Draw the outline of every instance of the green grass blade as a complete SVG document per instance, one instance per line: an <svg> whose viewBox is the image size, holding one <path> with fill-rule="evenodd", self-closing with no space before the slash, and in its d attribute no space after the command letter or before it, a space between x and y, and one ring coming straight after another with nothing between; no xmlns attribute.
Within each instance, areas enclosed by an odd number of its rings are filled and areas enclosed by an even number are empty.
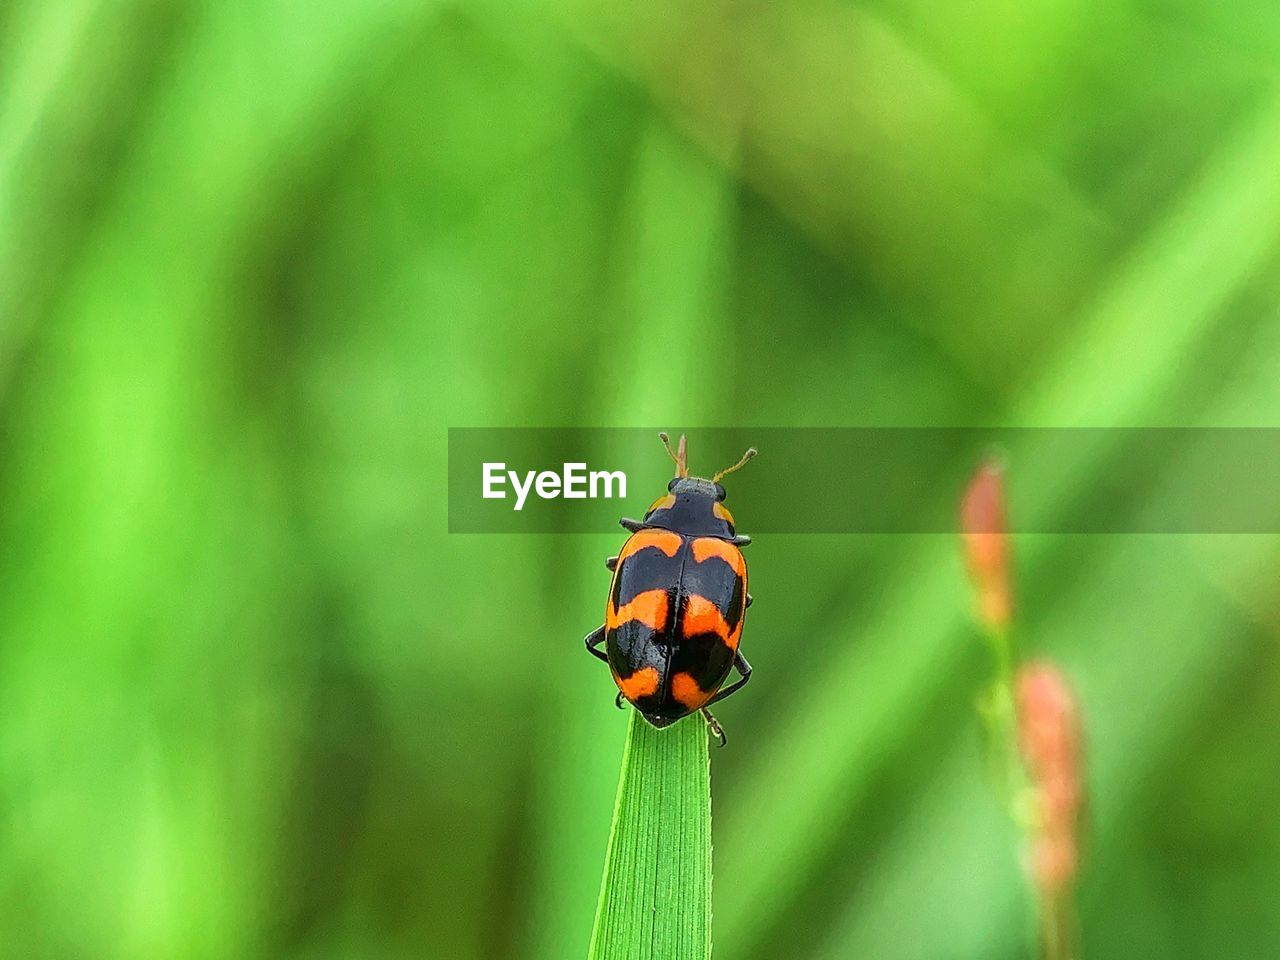
<svg viewBox="0 0 1280 960"><path fill-rule="evenodd" d="M708 736L700 716L683 721L666 730L656 730L632 710L596 916L588 960L707 960L711 949L711 818Z"/></svg>

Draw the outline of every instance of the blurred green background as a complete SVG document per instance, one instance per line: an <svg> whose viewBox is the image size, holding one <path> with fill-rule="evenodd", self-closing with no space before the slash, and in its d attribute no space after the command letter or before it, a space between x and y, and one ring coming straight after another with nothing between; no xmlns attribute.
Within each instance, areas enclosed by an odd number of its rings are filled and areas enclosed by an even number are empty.
<svg viewBox="0 0 1280 960"><path fill-rule="evenodd" d="M1280 12L1271 0L744 2L104 2L8 0L0 8L0 545L0 953L31 958L581 958L594 910L625 721L580 637L599 622L617 528L587 537L446 535L446 426L688 426L696 469L698 425L1280 425ZM956 542L945 536L773 536L752 546L751 686L719 711L732 742L714 756L716 958L1026 958L1033 936L1015 836L983 779L975 698L986 672ZM1089 736L1090 825L1079 903L1085 957L1266 957L1280 940L1280 540L1274 537L1019 537L1023 644L1062 663L1078 684ZM1042 510L1089 487L1088 473L1034 480ZM661 491L634 490L631 514Z"/></svg>

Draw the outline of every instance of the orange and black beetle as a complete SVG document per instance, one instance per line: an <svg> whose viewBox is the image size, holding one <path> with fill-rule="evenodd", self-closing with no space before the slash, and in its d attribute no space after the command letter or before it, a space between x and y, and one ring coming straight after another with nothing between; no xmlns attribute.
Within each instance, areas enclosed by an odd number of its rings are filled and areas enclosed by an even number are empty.
<svg viewBox="0 0 1280 960"><path fill-rule="evenodd" d="M688 476L686 439L681 436L677 453L672 453L666 434L659 434L677 468L666 493L652 504L641 522L623 518L620 525L633 533L617 556L605 561L613 574L604 624L584 639L589 652L608 664L619 690L617 704L627 699L652 726L664 727L700 709L722 746L725 734L706 708L740 689L750 678L751 667L739 649L746 608L751 605L745 560L739 548L750 543L750 537L737 535L732 516L723 504L726 494L718 480L747 462L757 452L750 448L738 463L708 480ZM737 669L741 679L721 689L732 667Z"/></svg>

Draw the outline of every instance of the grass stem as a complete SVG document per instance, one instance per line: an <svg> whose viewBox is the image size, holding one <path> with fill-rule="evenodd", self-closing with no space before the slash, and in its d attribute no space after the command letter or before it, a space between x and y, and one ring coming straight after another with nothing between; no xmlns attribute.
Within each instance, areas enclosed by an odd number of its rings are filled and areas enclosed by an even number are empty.
<svg viewBox="0 0 1280 960"><path fill-rule="evenodd" d="M707 732L702 718L695 715L660 731L632 711L623 753L622 766L588 960L708 960L711 948L711 889L710 776Z"/></svg>

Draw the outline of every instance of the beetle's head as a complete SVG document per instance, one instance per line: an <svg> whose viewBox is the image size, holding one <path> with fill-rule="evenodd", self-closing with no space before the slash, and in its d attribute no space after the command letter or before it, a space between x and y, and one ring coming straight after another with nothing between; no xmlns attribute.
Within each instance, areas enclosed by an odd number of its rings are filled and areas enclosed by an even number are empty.
<svg viewBox="0 0 1280 960"><path fill-rule="evenodd" d="M644 522L649 525L693 536L709 536L733 539L736 533L733 517L723 503L727 493L719 482L720 478L736 470L757 454L755 448L750 448L738 463L708 479L689 476L687 470L687 445L685 436L680 437L677 454L671 452L668 438L665 433L660 436L676 464L676 474L668 484L668 492L654 501L644 516Z"/></svg>

